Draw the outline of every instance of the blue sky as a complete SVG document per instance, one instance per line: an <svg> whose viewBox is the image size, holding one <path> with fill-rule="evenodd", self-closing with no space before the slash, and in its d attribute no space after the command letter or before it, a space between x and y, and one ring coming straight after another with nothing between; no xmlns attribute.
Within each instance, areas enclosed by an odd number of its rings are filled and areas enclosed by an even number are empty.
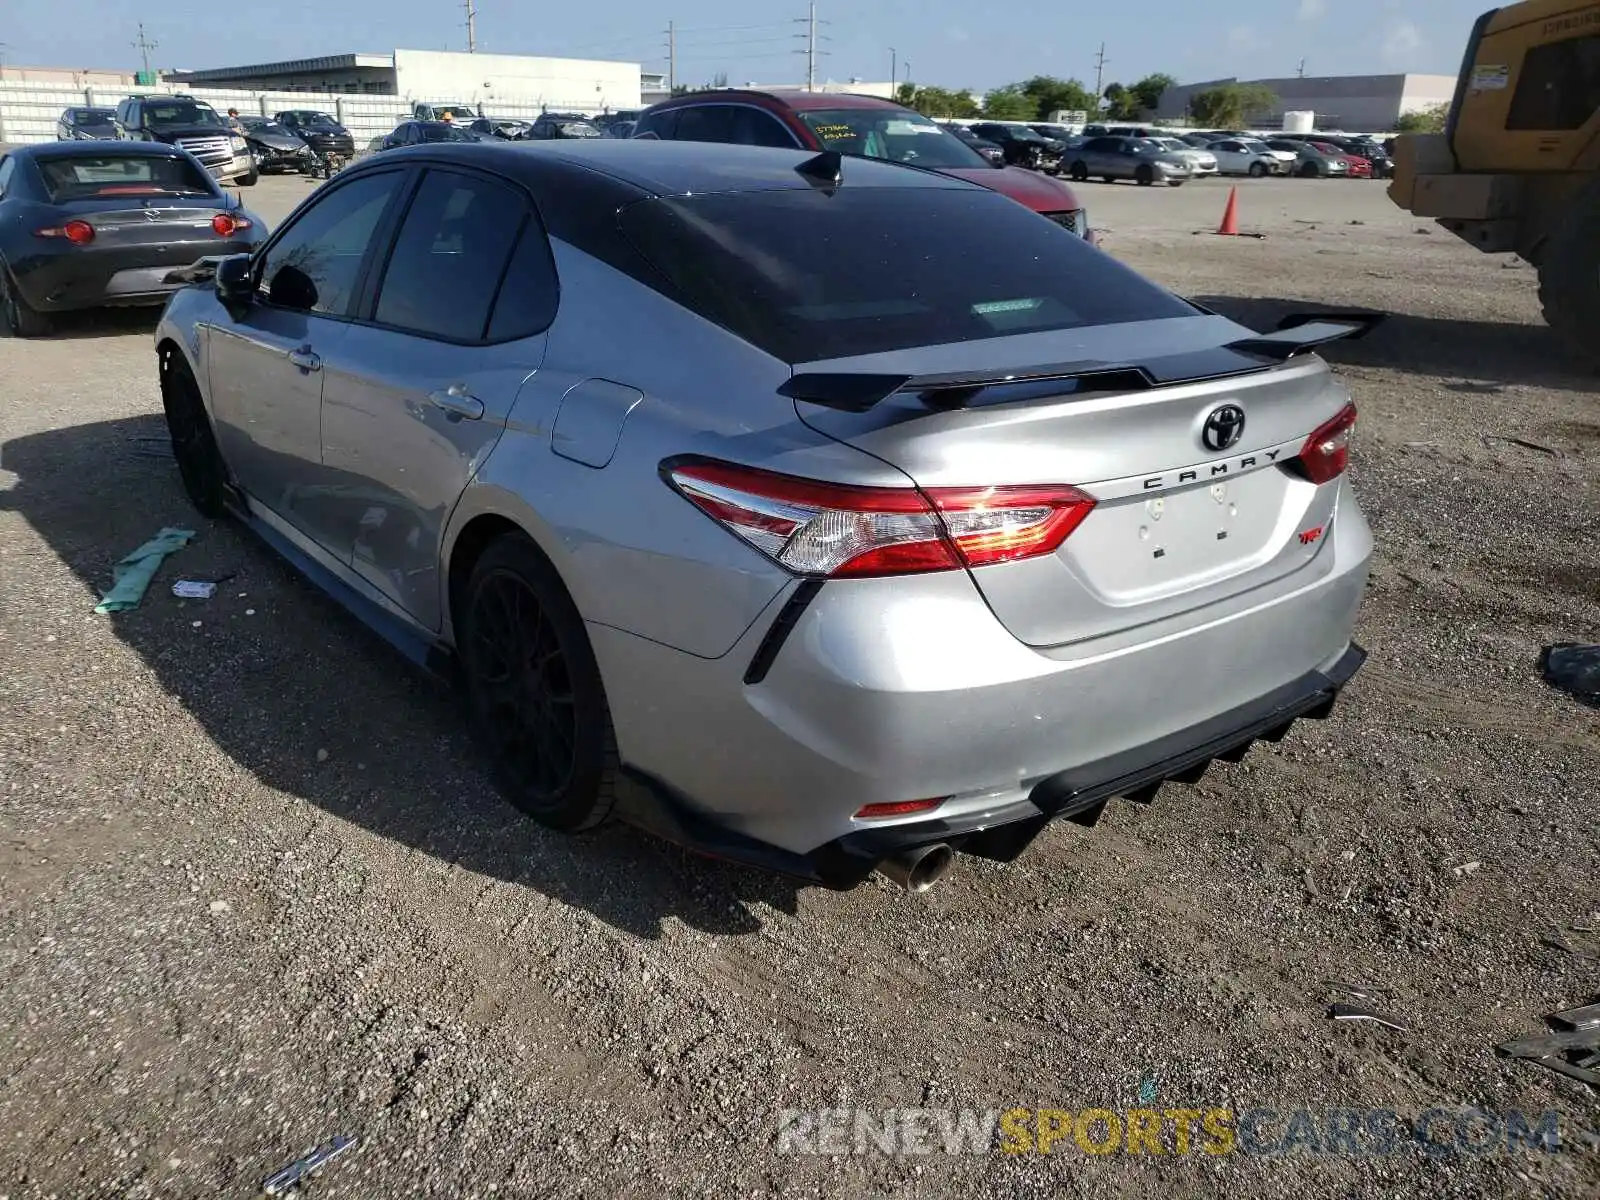
<svg viewBox="0 0 1600 1200"><path fill-rule="evenodd" d="M1003 6L956 0L822 0L817 11L827 55L819 60L818 78L886 80L894 46L903 79L907 60L918 82L983 89L1035 74L1074 76L1092 85L1096 50L1106 42L1106 83L1163 70L1186 82L1235 75L1245 78L1293 74L1304 57L1306 74L1455 72L1472 21L1489 0L1234 0L1212 5L1190 0L1148 0L1137 6L1021 0ZM278 5L197 3L193 0L82 0L66 6L8 0L0 19L5 63L96 68L137 66L136 22L159 44L151 62L162 67L201 68L359 50L465 48L464 10L458 0L279 0ZM677 22L679 82L702 83L725 71L730 83L802 81L804 0L612 0L597 4L556 4L479 0L478 47L482 51L625 59L664 69L667 20Z"/></svg>

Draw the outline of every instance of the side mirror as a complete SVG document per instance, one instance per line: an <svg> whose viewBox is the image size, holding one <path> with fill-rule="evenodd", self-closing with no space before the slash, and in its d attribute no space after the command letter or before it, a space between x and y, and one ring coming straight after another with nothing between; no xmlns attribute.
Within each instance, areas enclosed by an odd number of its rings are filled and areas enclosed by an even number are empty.
<svg viewBox="0 0 1600 1200"><path fill-rule="evenodd" d="M312 279L305 272L289 263L278 269L269 283L268 294L269 302L275 306L295 311L310 312L318 302L318 291Z"/></svg>
<svg viewBox="0 0 1600 1200"><path fill-rule="evenodd" d="M218 298L229 307L249 305L254 296L251 256L247 254L235 254L222 259L217 265L214 281Z"/></svg>

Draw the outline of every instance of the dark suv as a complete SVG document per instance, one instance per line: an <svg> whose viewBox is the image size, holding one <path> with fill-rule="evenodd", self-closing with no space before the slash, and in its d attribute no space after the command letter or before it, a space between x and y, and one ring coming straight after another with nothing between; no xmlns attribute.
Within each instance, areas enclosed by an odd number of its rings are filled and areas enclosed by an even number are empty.
<svg viewBox="0 0 1600 1200"><path fill-rule="evenodd" d="M355 145L353 136L334 116L318 110L286 110L276 114L274 119L307 144L316 155L322 158L332 157L347 160L354 156Z"/></svg>
<svg viewBox="0 0 1600 1200"><path fill-rule="evenodd" d="M116 121L123 129L128 140L154 141L177 146L189 152L218 180L249 187L258 181L258 171L246 139L232 131L221 116L206 102L183 94L173 95L136 95L123 99L117 107Z"/></svg>
<svg viewBox="0 0 1600 1200"><path fill-rule="evenodd" d="M728 143L823 151L882 159L961 178L999 192L1098 244L1076 194L1063 183L1028 171L994 164L940 125L914 110L881 98L847 94L733 89L677 97L646 109L634 130L634 138Z"/></svg>
<svg viewBox="0 0 1600 1200"><path fill-rule="evenodd" d="M527 140L551 140L604 137L603 131L589 119L580 115L546 113L539 116L524 136Z"/></svg>
<svg viewBox="0 0 1600 1200"><path fill-rule="evenodd" d="M1038 171L1059 172L1064 146L1062 142L1044 136L1029 126L995 123L977 123L970 127L976 135L1001 147L1006 162L1011 165Z"/></svg>

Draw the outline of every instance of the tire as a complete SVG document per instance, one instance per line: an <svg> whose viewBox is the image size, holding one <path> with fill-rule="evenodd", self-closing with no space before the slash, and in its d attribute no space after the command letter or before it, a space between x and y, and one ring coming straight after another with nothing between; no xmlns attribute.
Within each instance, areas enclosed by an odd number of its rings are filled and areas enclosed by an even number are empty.
<svg viewBox="0 0 1600 1200"><path fill-rule="evenodd" d="M1113 184L1117 181L1115 176L1109 175L1104 175L1102 181L1107 184Z"/></svg>
<svg viewBox="0 0 1600 1200"><path fill-rule="evenodd" d="M1304 178L1315 178L1320 176L1322 172L1318 164L1311 162L1307 162L1300 167L1298 174Z"/></svg>
<svg viewBox="0 0 1600 1200"><path fill-rule="evenodd" d="M235 185L241 187L251 187L256 185L260 178L260 172L259 168L252 168L252 170L245 175L235 180Z"/></svg>
<svg viewBox="0 0 1600 1200"><path fill-rule="evenodd" d="M1248 169L1248 176L1255 178L1261 178L1267 174L1267 168L1265 164L1258 161L1251 163Z"/></svg>
<svg viewBox="0 0 1600 1200"><path fill-rule="evenodd" d="M499 789L508 801L551 830L573 833L600 826L612 813L620 780L619 760L604 685L581 618L554 568L530 540L520 534L506 534L492 542L479 557L460 595L456 626L472 726L490 762Z"/></svg>
<svg viewBox="0 0 1600 1200"><path fill-rule="evenodd" d="M0 322L14 338L36 338L48 336L53 330L54 323L50 315L33 309L22 296L12 279L8 268L0 260Z"/></svg>
<svg viewBox="0 0 1600 1200"><path fill-rule="evenodd" d="M1086 182L1089 178L1089 173L1085 163L1079 161L1073 163L1069 170L1069 175L1072 180L1076 182Z"/></svg>
<svg viewBox="0 0 1600 1200"><path fill-rule="evenodd" d="M1135 177L1136 183L1140 186L1148 187L1153 185L1154 181L1154 173L1152 168L1148 164L1139 166L1136 170Z"/></svg>
<svg viewBox="0 0 1600 1200"><path fill-rule="evenodd" d="M1183 186L1186 181L1180 180L1168 180L1167 182L1169 187L1176 188Z"/></svg>
<svg viewBox="0 0 1600 1200"><path fill-rule="evenodd" d="M171 444L185 492L196 510L206 518L220 518L226 514L227 471L197 384L187 362L177 350L167 350L161 355L159 363L160 387Z"/></svg>
<svg viewBox="0 0 1600 1200"><path fill-rule="evenodd" d="M1600 328L1600 183L1593 184L1574 199L1566 217L1539 252L1539 295L1545 321L1567 344L1568 348L1592 365L1600 368L1600 347L1596 344L1595 331Z"/></svg>

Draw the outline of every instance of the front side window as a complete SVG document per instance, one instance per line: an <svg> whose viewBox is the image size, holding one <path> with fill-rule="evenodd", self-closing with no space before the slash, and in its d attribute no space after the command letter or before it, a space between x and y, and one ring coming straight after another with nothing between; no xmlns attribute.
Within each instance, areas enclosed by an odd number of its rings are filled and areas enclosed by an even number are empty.
<svg viewBox="0 0 1600 1200"><path fill-rule="evenodd" d="M1581 128L1600 110L1600 34L1588 34L1535 47L1526 53L1506 123L1507 130L1565 131Z"/></svg>
<svg viewBox="0 0 1600 1200"><path fill-rule="evenodd" d="M784 361L793 363L1024 333L1193 315L1196 310L1085 243L1082 238L1000 194L981 189L861 188L853 192L847 186L834 193L786 190L664 198L636 203L621 213L622 230L689 308Z"/></svg>
<svg viewBox="0 0 1600 1200"><path fill-rule="evenodd" d="M971 148L950 134L943 126L912 110L874 109L815 110L799 112L799 118L817 137L824 149L859 156L906 163L929 168L987 168L988 164ZM1017 130L1037 143L1043 140L1031 130Z"/></svg>
<svg viewBox="0 0 1600 1200"><path fill-rule="evenodd" d="M395 170L367 175L330 190L310 206L271 246L262 260L259 284L267 303L333 316L347 315L367 248L403 176Z"/></svg>
<svg viewBox="0 0 1600 1200"><path fill-rule="evenodd" d="M527 201L509 186L477 176L430 169L408 209L381 282L374 318L380 324L459 341L479 341L484 338L489 315L514 247L530 211Z"/></svg>

